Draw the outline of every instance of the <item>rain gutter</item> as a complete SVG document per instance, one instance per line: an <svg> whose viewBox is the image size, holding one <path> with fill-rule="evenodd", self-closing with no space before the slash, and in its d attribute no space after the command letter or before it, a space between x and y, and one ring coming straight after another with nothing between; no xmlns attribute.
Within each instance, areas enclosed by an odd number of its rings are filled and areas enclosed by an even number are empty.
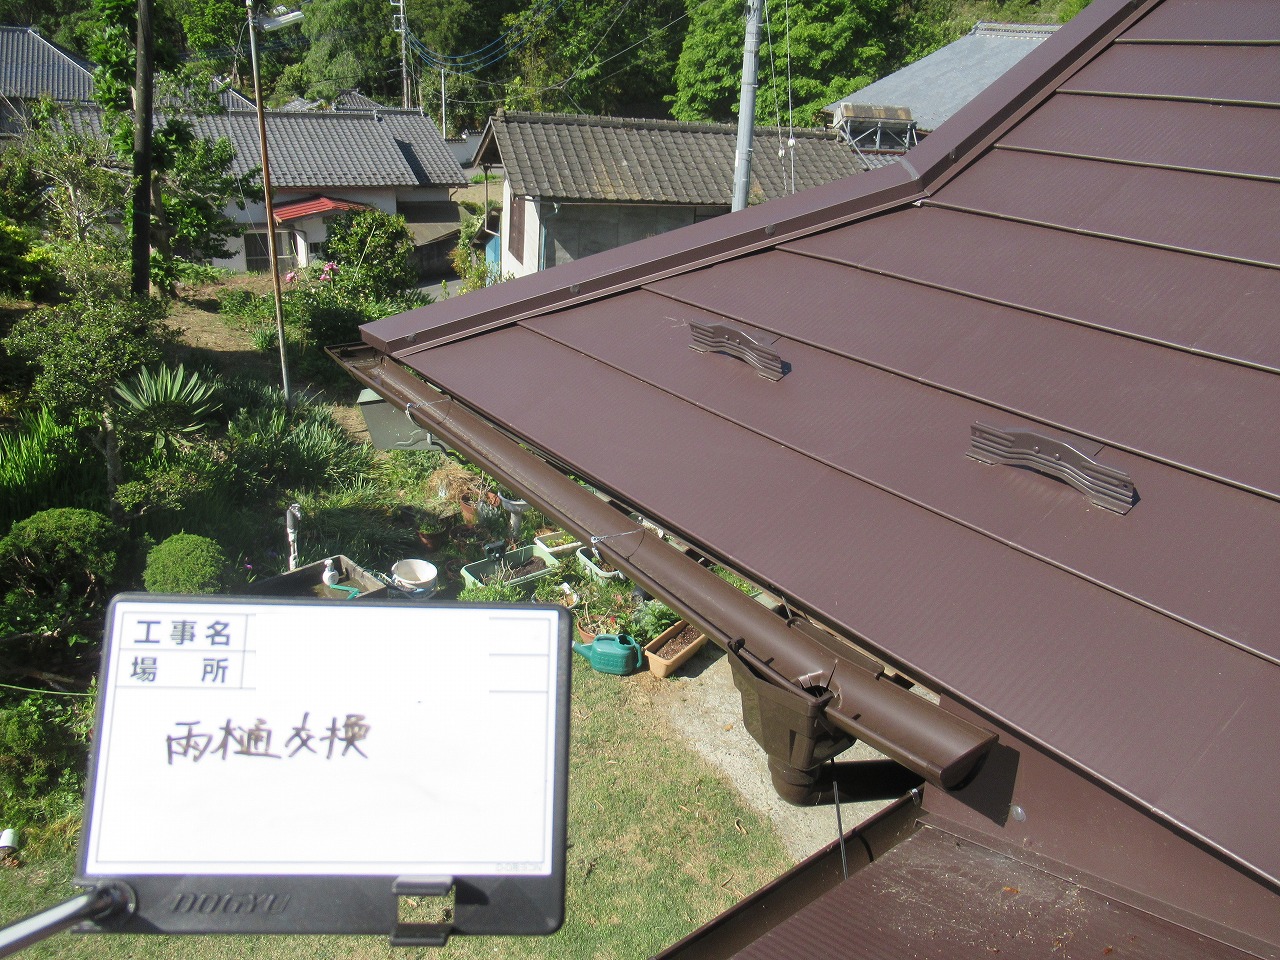
<svg viewBox="0 0 1280 960"><path fill-rule="evenodd" d="M636 583L672 607L683 612L730 655L748 729L768 753L775 784L786 799L803 804L806 787L816 781L821 765L860 739L937 787L952 789L967 781L996 741L996 734L973 724L910 692L888 675L880 664L799 617L786 621L555 468L457 400L441 392L372 347L354 344L327 349L330 355L357 381L371 388L423 428L446 439L450 445L601 552Z"/></svg>

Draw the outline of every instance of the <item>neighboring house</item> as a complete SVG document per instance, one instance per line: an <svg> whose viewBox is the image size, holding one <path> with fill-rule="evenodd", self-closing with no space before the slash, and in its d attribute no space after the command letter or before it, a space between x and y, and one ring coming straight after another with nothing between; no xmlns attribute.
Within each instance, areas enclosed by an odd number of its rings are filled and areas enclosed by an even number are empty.
<svg viewBox="0 0 1280 960"><path fill-rule="evenodd" d="M0 139L21 135L27 104L45 96L63 105L90 102L93 94L92 65L44 39L35 29L30 27L0 26Z"/></svg>
<svg viewBox="0 0 1280 960"><path fill-rule="evenodd" d="M486 126L475 159L483 167L503 166L506 177L502 193L501 262L497 265L502 274L521 276L729 212L731 203L736 152L736 127L731 125L499 111ZM796 129L794 147L788 146L786 133L758 128L753 149L751 202L775 198L864 171L865 166L828 132Z"/></svg>
<svg viewBox="0 0 1280 960"><path fill-rule="evenodd" d="M744 725L763 747L778 792L800 804L879 789L874 761L828 762L856 739L875 747L920 782L875 818L660 955L664 958L1144 958L1214 960L1280 957L1280 437L1280 247L1275 212L1280 206L1280 4L1255 0L1096 0L896 164L364 326L363 344L336 353L350 374L597 549L637 584L685 614L721 648L742 694ZM736 590L685 552L686 547L775 594L777 613ZM634 518L633 510L670 534L666 541Z"/></svg>
<svg viewBox="0 0 1280 960"><path fill-rule="evenodd" d="M964 37L824 108L830 124L844 140L865 152L885 150L904 150L932 131L1032 51L1059 28L1055 25L979 23Z"/></svg>
<svg viewBox="0 0 1280 960"><path fill-rule="evenodd" d="M417 265L424 274L443 268L461 221L460 207L450 199L450 189L465 184L465 178L430 118L417 111L383 109L376 111L268 111L265 120L277 232L277 250L286 266L305 266L314 259L327 235L327 223L336 215L353 209L372 208L404 216L415 240ZM256 112L230 111L198 120L198 130L206 137L227 137L237 150L236 172L246 172L259 166L259 145ZM269 267L264 204L251 202L244 211L233 211L248 230L230 258L217 264L235 270L263 270Z"/></svg>
<svg viewBox="0 0 1280 960"><path fill-rule="evenodd" d="M450 189L465 184L466 178L430 118L421 112L382 108L354 91L343 95L341 111L268 111L265 117L280 260L286 267L309 264L327 236L327 222L344 211L371 208L405 216L415 241L417 266L426 273L443 269L463 216L450 197ZM21 132L23 105L41 96L49 96L69 109L73 123L84 130L100 128L100 109L92 103L92 65L59 49L28 28L0 27L0 129L11 136ZM258 124L252 102L231 89L219 92L224 113L196 119L196 129L203 137L226 137L236 149L236 173L258 170L260 163ZM245 227L244 238L231 241L231 256L215 265L235 270L268 270L265 205L251 202L242 210L231 204L227 214Z"/></svg>

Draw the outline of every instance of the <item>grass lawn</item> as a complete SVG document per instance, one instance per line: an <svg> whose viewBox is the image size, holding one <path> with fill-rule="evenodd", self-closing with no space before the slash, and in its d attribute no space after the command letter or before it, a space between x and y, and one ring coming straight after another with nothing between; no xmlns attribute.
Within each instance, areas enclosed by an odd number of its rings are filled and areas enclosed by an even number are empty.
<svg viewBox="0 0 1280 960"><path fill-rule="evenodd" d="M230 958L379 958L412 955L458 957L640 958L657 952L791 866L791 862L768 822L746 807L731 786L692 751L651 710L646 686L661 682L643 673L627 679L594 673L580 657L573 662L566 923L558 934L545 938L456 938L441 951L394 949L379 937L81 937L63 933L27 949L22 955L33 958ZM73 854L32 858L21 867L0 869L0 924L72 897Z"/></svg>

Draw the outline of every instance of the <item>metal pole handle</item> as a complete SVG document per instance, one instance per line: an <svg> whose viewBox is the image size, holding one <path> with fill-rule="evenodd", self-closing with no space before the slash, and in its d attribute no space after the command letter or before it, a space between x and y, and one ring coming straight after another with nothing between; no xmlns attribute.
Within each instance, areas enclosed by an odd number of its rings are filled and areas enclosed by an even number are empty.
<svg viewBox="0 0 1280 960"><path fill-rule="evenodd" d="M7 957L26 947L85 920L92 919L100 920L118 912L131 910L134 900L131 889L122 883L112 882L103 884L63 903L27 917L0 930L0 957Z"/></svg>

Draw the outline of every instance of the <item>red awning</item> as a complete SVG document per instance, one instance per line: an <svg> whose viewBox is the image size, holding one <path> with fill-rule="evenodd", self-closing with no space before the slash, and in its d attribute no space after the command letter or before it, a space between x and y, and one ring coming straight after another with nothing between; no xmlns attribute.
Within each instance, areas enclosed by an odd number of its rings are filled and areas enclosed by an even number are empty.
<svg viewBox="0 0 1280 960"><path fill-rule="evenodd" d="M274 212L277 223L282 223L315 215L321 215L338 212L369 209L368 205L322 196L314 196L276 206Z"/></svg>

